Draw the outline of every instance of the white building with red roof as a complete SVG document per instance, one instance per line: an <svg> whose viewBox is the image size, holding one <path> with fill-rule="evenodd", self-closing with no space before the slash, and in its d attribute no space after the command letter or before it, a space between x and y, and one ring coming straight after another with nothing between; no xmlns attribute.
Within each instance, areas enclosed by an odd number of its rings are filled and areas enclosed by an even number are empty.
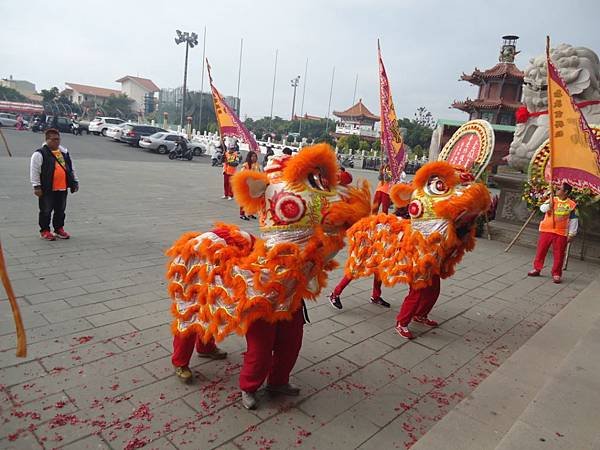
<svg viewBox="0 0 600 450"><path fill-rule="evenodd" d="M116 80L116 82L121 83L121 92L125 94L134 101L132 108L135 111L143 111L144 107L144 99L146 95L151 95L153 98L155 93L160 91L159 87L151 80L145 78L130 76L129 75Z"/></svg>
<svg viewBox="0 0 600 450"><path fill-rule="evenodd" d="M92 101L98 104L102 104L107 99L111 96L117 96L121 95L121 91L114 89L104 88L69 82L65 82L66 88L63 92L70 98L73 103L82 104L83 102Z"/></svg>

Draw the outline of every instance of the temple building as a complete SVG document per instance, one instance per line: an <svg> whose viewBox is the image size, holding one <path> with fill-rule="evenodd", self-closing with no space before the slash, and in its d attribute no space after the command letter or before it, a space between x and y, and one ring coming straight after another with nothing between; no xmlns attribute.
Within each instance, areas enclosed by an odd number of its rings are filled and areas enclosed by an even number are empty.
<svg viewBox="0 0 600 450"><path fill-rule="evenodd" d="M462 74L460 80L468 82L478 87L478 95L476 99L468 99L461 101L454 101L451 106L468 114L468 120L481 119L488 121L494 130L495 134L495 146L490 166L494 173L498 165L506 164L504 158L508 155L516 124L515 113L519 107L524 106L521 101L524 73L514 64L515 56L519 53L516 49L516 43L518 36L508 35L503 37L503 43L499 57L499 62L491 68L483 71L476 68L471 74ZM437 127L433 134L430 149L430 158L436 159L439 152L458 128L465 122L462 121L440 119L437 123Z"/></svg>
<svg viewBox="0 0 600 450"><path fill-rule="evenodd" d="M379 130L375 129L375 124L380 121L379 116L375 115L362 103L362 99L358 99L360 101L345 111L334 111L333 114L340 119L336 124L336 128L333 134L336 138L345 136L356 135L361 139L368 141L374 141L379 139Z"/></svg>
<svg viewBox="0 0 600 450"><path fill-rule="evenodd" d="M516 49L517 36L503 36L504 42L500 54L499 63L489 69L482 71L476 68L470 75L463 73L460 80L467 81L479 88L477 99L472 100L468 98L463 101L455 101L451 106L469 114L469 120L478 119L484 119L492 124L515 125L515 112L521 106L522 88L524 72L518 69L514 63L515 56L519 53Z"/></svg>

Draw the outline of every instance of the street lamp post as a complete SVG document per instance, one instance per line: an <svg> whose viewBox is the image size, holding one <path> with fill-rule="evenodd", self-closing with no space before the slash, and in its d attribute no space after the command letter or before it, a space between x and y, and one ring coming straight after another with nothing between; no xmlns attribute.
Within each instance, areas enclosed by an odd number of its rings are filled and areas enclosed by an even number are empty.
<svg viewBox="0 0 600 450"><path fill-rule="evenodd" d="M300 76L299 74L298 76L291 80L291 85L293 88L293 98L292 109L291 120L293 121L294 119L295 107L296 91L299 84Z"/></svg>
<svg viewBox="0 0 600 450"><path fill-rule="evenodd" d="M186 46L184 73L183 90L182 103L180 123L182 129L184 128L185 108L186 98L187 76L188 54L189 48L193 48L194 46L198 44L198 37L196 33L181 32L180 30L176 30L176 34L175 41L177 45L181 43L185 42Z"/></svg>

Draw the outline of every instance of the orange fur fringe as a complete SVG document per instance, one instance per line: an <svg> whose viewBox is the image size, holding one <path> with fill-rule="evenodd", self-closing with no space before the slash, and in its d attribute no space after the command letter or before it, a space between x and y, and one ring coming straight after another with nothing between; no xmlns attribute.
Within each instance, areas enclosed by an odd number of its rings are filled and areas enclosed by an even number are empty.
<svg viewBox="0 0 600 450"><path fill-rule="evenodd" d="M342 249L343 236L328 236L319 228L303 248L291 243L281 243L268 250L262 240L256 240L252 248L236 226L219 224L215 230L226 228L236 243L214 242L208 239L197 241L198 233L188 233L178 240L166 253L171 257L167 274L169 294L173 300L171 310L175 318L172 328L174 334L196 333L205 343L213 338L218 342L233 332L243 335L254 320L261 319L271 322L287 319L300 307L302 300L314 300L326 283L326 272L334 269L338 265L326 258ZM234 268L252 272L252 281L257 295L249 298L247 290L247 279L234 273ZM227 305L235 306L234 315L229 315L225 309L213 307L217 300ZM189 320L197 313L199 319L183 331L179 330L178 324ZM179 312L176 299L191 305L184 313ZM314 293L308 289L308 282L315 277L318 288ZM288 304L287 310L281 311L277 307ZM214 283L217 276L221 278L221 285ZM267 299L269 294L274 294L276 299Z"/></svg>

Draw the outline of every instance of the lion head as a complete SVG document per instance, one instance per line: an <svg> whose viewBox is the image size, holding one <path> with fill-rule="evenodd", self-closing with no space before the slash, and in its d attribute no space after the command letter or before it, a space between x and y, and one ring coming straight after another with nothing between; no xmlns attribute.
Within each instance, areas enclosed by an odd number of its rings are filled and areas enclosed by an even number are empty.
<svg viewBox="0 0 600 450"><path fill-rule="evenodd" d="M276 233L283 241L288 237L311 235L315 227L321 227L325 231L343 231L361 218L369 214L370 196L367 184L359 188L338 188L338 164L332 148L326 144L319 144L301 150L296 156L285 155L270 158L264 173L249 171L238 172L232 179L234 196L240 205L249 213L260 213L260 228L264 235Z"/></svg>
<svg viewBox="0 0 600 450"><path fill-rule="evenodd" d="M548 139L548 115L546 55L542 54L530 60L530 64L525 70L523 92L523 101L527 107L526 121L517 125L509 153L509 164L514 168L525 172L535 151ZM561 44L551 50L551 58L558 69L576 103L580 103L590 100L600 100L600 61L596 53L586 47L575 47L568 44ZM582 111L588 122L592 124L600 123L600 103L582 107ZM541 113L530 116L531 113Z"/></svg>
<svg viewBox="0 0 600 450"><path fill-rule="evenodd" d="M475 220L480 214L484 213L489 209L491 201L489 192L485 185L475 181L471 174L444 161L438 161L426 164L418 170L410 184L398 184L392 187L390 194L392 200L399 207L407 206L412 226L424 234L430 234L437 231L443 234L450 228L454 231L458 230L469 231L473 228Z"/></svg>

